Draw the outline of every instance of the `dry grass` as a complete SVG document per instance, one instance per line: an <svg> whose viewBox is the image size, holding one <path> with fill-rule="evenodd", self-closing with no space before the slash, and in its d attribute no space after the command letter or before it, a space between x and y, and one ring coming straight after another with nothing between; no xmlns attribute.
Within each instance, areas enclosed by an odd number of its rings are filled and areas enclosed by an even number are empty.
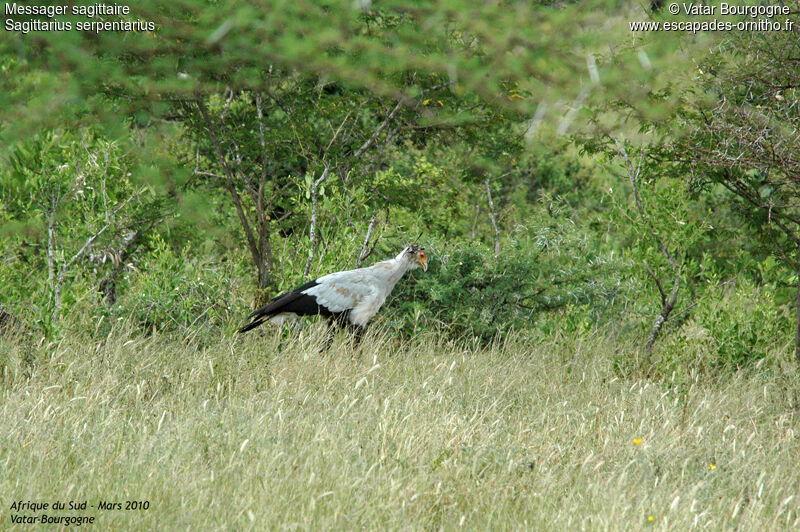
<svg viewBox="0 0 800 532"><path fill-rule="evenodd" d="M321 336L316 328L279 353L275 337L251 335L200 348L158 337L143 338L117 331L100 345L69 339L41 350L28 377L18 347L0 343L2 410L0 438L0 527L10 527L11 500L151 501L149 511L89 511L101 527L149 529L454 529L462 525L469 529L718 529L765 530L798 529L800 521L797 421L786 390L792 373L773 369L713 379L683 374L663 383L618 376L613 369L615 347L602 340L555 340L533 347L516 341L481 350L446 344L432 335L404 345L386 335L368 337L358 352L339 337L330 353L318 354Z"/></svg>

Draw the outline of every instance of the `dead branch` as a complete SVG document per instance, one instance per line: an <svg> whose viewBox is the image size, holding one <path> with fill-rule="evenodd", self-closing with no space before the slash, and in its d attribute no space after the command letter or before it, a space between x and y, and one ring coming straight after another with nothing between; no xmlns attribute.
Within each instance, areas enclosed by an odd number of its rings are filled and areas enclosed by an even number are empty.
<svg viewBox="0 0 800 532"><path fill-rule="evenodd" d="M498 227L494 210L494 204L491 192L489 179L487 178L484 183L487 195L490 219L494 230L494 255L496 259L499 255L500 251L500 231Z"/></svg>
<svg viewBox="0 0 800 532"><path fill-rule="evenodd" d="M312 182L311 190L312 208L309 232L310 244L309 255L304 270L304 277L308 276L310 269L316 250L316 233L317 215L318 193L318 188L327 178L329 174L330 166L325 162L324 170L322 174L319 178Z"/></svg>
<svg viewBox="0 0 800 532"><path fill-rule="evenodd" d="M374 143L383 130L384 130L404 104L404 100L402 98L396 105L385 119L373 133L354 154L354 158L357 159Z"/></svg>
<svg viewBox="0 0 800 532"><path fill-rule="evenodd" d="M53 286L53 298L54 303L53 314L53 321L58 323L61 300L61 295L67 274L74 265L86 252L95 241L110 228L117 214L131 201L139 196L145 189L141 188L135 192L128 198L113 209L105 224L97 231L86 239L83 245L64 265L60 267Z"/></svg>
<svg viewBox="0 0 800 532"><path fill-rule="evenodd" d="M368 257L369 253L369 244L376 220L376 216L372 216L370 220L362 247L358 258L356 262L356 268L360 268L362 265L364 260Z"/></svg>
<svg viewBox="0 0 800 532"><path fill-rule="evenodd" d="M196 104L205 123L217 157L225 175L223 182L224 185L229 192L234 203L238 216L243 227L249 248L254 259L257 263L260 255L259 247L243 208L241 198L235 186L235 177L233 171L228 164L223 152L212 121L204 102L201 98L196 98Z"/></svg>
<svg viewBox="0 0 800 532"><path fill-rule="evenodd" d="M124 238L120 247L116 253L116 257L112 269L99 285L100 290L106 300L107 304L112 305L116 302L116 288L118 280L123 271L128 261L138 248L143 240L143 236L150 232L152 229L167 219L169 215L165 214L156 218L145 224L140 226L134 231Z"/></svg>
<svg viewBox="0 0 800 532"><path fill-rule="evenodd" d="M646 259L643 262L646 268L648 273L654 281L656 285L661 297L662 305L666 304L667 297L664 290L660 280L651 268Z"/></svg>
<svg viewBox="0 0 800 532"><path fill-rule="evenodd" d="M673 271L673 285L668 297L665 292L661 281L645 260L644 263L649 274L654 280L661 297L661 311L654 321L645 346L645 360L647 360L662 328L667 321L676 304L680 283L680 266L659 237L652 222L644 208L638 189L638 179L641 169L641 158L635 167L625 148L619 140L614 139L619 153L625 162L633 192L636 206L640 218L644 224L650 236L670 265Z"/></svg>

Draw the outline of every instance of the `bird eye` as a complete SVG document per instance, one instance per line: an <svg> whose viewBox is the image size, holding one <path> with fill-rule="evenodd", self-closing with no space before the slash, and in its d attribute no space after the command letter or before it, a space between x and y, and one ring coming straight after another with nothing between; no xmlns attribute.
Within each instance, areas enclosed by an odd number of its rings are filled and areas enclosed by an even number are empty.
<svg viewBox="0 0 800 532"><path fill-rule="evenodd" d="M419 253L419 257L423 259L424 259L426 255L425 254L424 252L420 251Z"/></svg>

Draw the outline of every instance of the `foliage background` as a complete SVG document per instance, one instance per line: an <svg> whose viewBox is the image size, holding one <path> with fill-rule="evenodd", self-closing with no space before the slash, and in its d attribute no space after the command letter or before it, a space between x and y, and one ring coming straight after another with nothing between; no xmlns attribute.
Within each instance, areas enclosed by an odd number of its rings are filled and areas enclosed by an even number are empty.
<svg viewBox="0 0 800 532"><path fill-rule="evenodd" d="M387 257L419 233L433 260L429 276L416 275L398 289L384 311L383 324L411 336L428 330L487 343L514 330L534 340L564 330L577 334L606 329L632 339L644 337L659 308L654 276L667 276L670 268L635 206L615 144L621 142L644 163L639 184L644 206L660 240L680 259L679 298L653 366L666 372L698 334L716 347L712 365L734 368L758 361L767 349L790 340L795 254L769 213L728 192L722 171L762 177L753 186L775 212L789 201L790 186L764 184L771 167L752 158L736 168L691 156L702 135L725 135L711 124L697 126L709 107L755 106L783 132L797 119L796 90L791 73L777 61L796 52L791 34L693 35L682 46L658 32L642 35L606 29L629 18L665 19L665 13L616 4L604 24L590 14L603 3L503 3L479 8L454 0L412 7L400 3L319 5L290 2L213 6L204 2L138 3L132 17L157 22L156 33L2 34L0 61L4 73L0 216L3 221L0 303L35 335L53 338L82 328L100 334L117 319L129 320L142 330L213 336L230 333L253 305L314 275ZM780 47L767 61L773 82L751 85L748 98L737 92L749 78L732 74L754 66L751 55ZM561 46L569 26L570 48ZM537 20L538 32L523 22Z"/></svg>
<svg viewBox="0 0 800 532"><path fill-rule="evenodd" d="M102 514L99 524L116 528L415 528L796 529L800 523L796 444L800 347L799 89L797 32L631 33L629 21L699 20L646 4L605 0L473 3L464 0L353 2L140 0L129 18L155 21L156 32L0 32L0 391L4 421L0 429L0 523L8 523L8 499L148 499L152 512ZM358 347L342 333L322 352L329 331L317 320L236 335L254 306L313 277L393 257L410 240L426 247L431 268L411 273L399 283Z"/></svg>

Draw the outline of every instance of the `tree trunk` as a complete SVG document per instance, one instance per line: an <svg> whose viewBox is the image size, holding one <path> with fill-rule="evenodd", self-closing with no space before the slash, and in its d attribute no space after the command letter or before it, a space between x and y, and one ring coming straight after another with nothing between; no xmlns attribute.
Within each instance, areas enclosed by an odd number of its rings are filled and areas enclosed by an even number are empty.
<svg viewBox="0 0 800 532"><path fill-rule="evenodd" d="M267 289L269 285L273 274L274 262L270 239L270 228L264 205L264 193L265 183L263 179L259 186L256 208L256 215L258 218L257 230L258 234L258 254L253 256L254 261L257 269L257 287L254 296L254 308L261 308L269 299L269 295Z"/></svg>
<svg viewBox="0 0 800 532"><path fill-rule="evenodd" d="M661 299L661 312L655 319L645 347L645 362L649 359L652 350L662 328L668 319L676 304L680 282L681 268L673 255L659 237L654 225L644 208L639 192L637 182L643 160L640 158L635 168L627 151L619 140L614 139L620 154L623 158L627 168L637 210L640 218L654 242L673 270L674 276L673 286L670 295L666 294L659 278L646 261L644 263L649 274L653 279L658 289Z"/></svg>
<svg viewBox="0 0 800 532"><path fill-rule="evenodd" d="M223 185L229 193L233 201L238 216L243 228L252 259L258 265L262 259L262 254L242 203L242 199L236 187L237 179L234 171L228 163L217 135L215 126L209 114L205 104L202 98L198 97L195 101L201 117L205 123L208 134L217 157L218 162L222 168L224 175Z"/></svg>
<svg viewBox="0 0 800 532"><path fill-rule="evenodd" d="M678 290L680 283L680 274L676 272L672 291L668 299L662 299L662 308L660 313L654 321L652 329L647 341L645 349L645 358L648 359L652 351L654 344L657 339L661 329L668 319L675 306L677 300Z"/></svg>
<svg viewBox="0 0 800 532"><path fill-rule="evenodd" d="M271 274L271 270L269 262L264 256L260 256L256 261L257 271L257 288L255 293L253 302L254 308L259 308L265 305L270 298L267 289L269 285Z"/></svg>
<svg viewBox="0 0 800 532"><path fill-rule="evenodd" d="M274 268L274 260L270 238L270 223L267 216L267 210L272 206L272 199L265 201L265 193L268 180L268 172L269 164L266 143L266 138L263 120L262 93L257 91L256 96L257 117L259 122L259 136L261 148L261 173L258 188L256 194L256 209L258 240L258 254L254 257L257 268L257 288L254 300L254 308L261 308L269 299L267 291Z"/></svg>

